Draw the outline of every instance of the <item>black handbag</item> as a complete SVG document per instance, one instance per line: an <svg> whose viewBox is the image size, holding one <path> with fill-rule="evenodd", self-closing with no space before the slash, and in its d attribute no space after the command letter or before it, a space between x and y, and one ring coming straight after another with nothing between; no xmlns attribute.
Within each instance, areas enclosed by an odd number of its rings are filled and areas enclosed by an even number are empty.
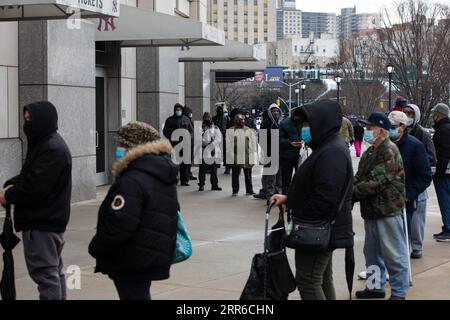
<svg viewBox="0 0 450 320"><path fill-rule="evenodd" d="M297 218L293 215L290 209L288 216L289 222L292 222L292 229L290 234L287 238L286 246L292 249L298 249L306 251L319 252L324 252L328 250L330 246L332 229L335 222L333 218L332 222L328 220L314 221L308 221ZM351 185L351 180L347 182L346 187L336 214L342 210L347 195Z"/></svg>
<svg viewBox="0 0 450 320"><path fill-rule="evenodd" d="M292 230L287 239L287 247L294 249L298 249L306 251L323 252L328 250L331 238L332 224L335 222L325 221L320 221L314 222L301 220L294 217L292 219Z"/></svg>

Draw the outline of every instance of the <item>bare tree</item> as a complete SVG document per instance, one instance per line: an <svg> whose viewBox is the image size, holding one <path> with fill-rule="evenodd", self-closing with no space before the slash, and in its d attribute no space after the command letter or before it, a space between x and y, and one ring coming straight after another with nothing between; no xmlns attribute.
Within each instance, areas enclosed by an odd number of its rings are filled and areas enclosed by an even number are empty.
<svg viewBox="0 0 450 320"><path fill-rule="evenodd" d="M394 82L400 94L405 96L411 102L418 105L424 115L422 122L427 123L430 116L430 112L433 105L444 100L449 95L450 73L450 13L449 6L437 3L429 3L422 0L404 0L397 4L394 10L385 9L383 16L384 28L379 30L379 52L383 57L384 61L391 64L395 67L394 76Z"/></svg>
<svg viewBox="0 0 450 320"><path fill-rule="evenodd" d="M342 92L341 97L345 97L341 103L346 114L351 114L364 117L370 115L376 108L379 104L386 90L383 84L384 70L382 57L376 53L376 34L368 34L340 41L340 53L337 64L338 69L344 80L342 84Z"/></svg>
<svg viewBox="0 0 450 320"><path fill-rule="evenodd" d="M240 100L242 96L240 88L240 86L235 83L219 83L215 84L215 98L216 102L227 102L232 105L234 105Z"/></svg>

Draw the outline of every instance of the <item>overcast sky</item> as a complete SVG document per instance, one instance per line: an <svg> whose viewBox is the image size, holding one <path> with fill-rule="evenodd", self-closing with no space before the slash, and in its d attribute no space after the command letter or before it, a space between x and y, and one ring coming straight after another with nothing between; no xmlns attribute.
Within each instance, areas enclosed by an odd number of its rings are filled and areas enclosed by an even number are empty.
<svg viewBox="0 0 450 320"><path fill-rule="evenodd" d="M303 11L325 12L336 13L340 13L340 9L347 7L352 7L356 5L356 9L357 13L365 13L380 12L385 7L389 8L394 4L394 0L297 0L297 8Z"/></svg>

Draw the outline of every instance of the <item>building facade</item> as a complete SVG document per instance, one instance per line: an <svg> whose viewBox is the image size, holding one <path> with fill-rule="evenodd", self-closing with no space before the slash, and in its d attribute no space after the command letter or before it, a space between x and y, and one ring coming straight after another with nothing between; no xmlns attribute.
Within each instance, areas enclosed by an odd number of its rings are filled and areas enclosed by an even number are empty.
<svg viewBox="0 0 450 320"><path fill-rule="evenodd" d="M0 185L19 172L27 150L26 141L22 129L22 114L23 106L34 101L49 100L56 106L59 116L59 132L66 141L73 156L73 201L92 199L96 197L96 186L110 183L113 177L110 169L114 160L115 141L114 137L119 127L133 120L145 121L161 131L166 118L173 114L173 104L178 103L192 107L195 119L201 119L202 112L210 110L211 78L210 63L198 62L179 63L179 54L185 47L174 45L153 45L124 47L120 41L99 41L98 36L105 32L118 33L118 18L98 18L89 20L81 19L77 28L71 28L68 20L41 20L10 22L0 22L0 37L2 45L0 52L0 163ZM160 17L178 17L179 21L194 20L206 23L207 19L207 0L123 0L120 7L134 8L137 12L164 13ZM120 23L137 29L132 20Z"/></svg>
<svg viewBox="0 0 450 320"><path fill-rule="evenodd" d="M299 36L293 36L287 39L281 40L276 43L276 49L270 51L269 60L277 62L275 64L291 69L318 68L324 68L329 64L335 62L339 54L339 40L333 37L332 35L323 33L321 38L303 38ZM276 57L272 57L275 53Z"/></svg>
<svg viewBox="0 0 450 320"><path fill-rule="evenodd" d="M275 41L277 37L276 0L209 0L210 4L209 21L212 26L225 31L227 39L241 42L252 45L255 44L261 44Z"/></svg>

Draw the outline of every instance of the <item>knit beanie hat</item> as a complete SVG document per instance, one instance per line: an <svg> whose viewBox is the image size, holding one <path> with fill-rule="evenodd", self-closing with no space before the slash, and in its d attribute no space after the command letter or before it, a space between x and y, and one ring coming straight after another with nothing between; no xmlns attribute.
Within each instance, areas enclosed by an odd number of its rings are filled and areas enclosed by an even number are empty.
<svg viewBox="0 0 450 320"><path fill-rule="evenodd" d="M151 126L145 123L141 122L131 122L126 125L120 128L117 134L116 140L118 144L122 145L128 148L133 148L139 145L150 143L161 138L157 130Z"/></svg>

